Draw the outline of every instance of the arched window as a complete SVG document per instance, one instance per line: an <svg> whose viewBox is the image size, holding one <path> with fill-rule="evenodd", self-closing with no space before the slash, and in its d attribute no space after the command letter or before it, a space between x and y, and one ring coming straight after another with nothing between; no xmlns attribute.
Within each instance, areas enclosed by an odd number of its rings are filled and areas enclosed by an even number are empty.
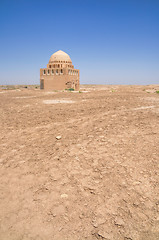
<svg viewBox="0 0 159 240"><path fill-rule="evenodd" d="M54 75L54 71L53 68L51 73L53 74L51 75Z"/></svg>
<svg viewBox="0 0 159 240"><path fill-rule="evenodd" d="M58 75L58 69L56 69L56 75Z"/></svg>
<svg viewBox="0 0 159 240"><path fill-rule="evenodd" d="M45 68L43 71L43 75L47 74L46 73Z"/></svg>
<svg viewBox="0 0 159 240"><path fill-rule="evenodd" d="M61 68L60 73L61 74L63 74L63 70Z"/></svg>
<svg viewBox="0 0 159 240"><path fill-rule="evenodd" d="M47 72L48 76L50 73L49 69Z"/></svg>
<svg viewBox="0 0 159 240"><path fill-rule="evenodd" d="M60 67L59 63L58 65L58 69Z"/></svg>

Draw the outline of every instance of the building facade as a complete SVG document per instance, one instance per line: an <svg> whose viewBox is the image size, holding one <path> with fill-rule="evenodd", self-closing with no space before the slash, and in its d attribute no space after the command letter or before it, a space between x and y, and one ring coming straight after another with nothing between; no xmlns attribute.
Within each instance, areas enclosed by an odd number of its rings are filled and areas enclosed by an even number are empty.
<svg viewBox="0 0 159 240"><path fill-rule="evenodd" d="M70 89L79 90L79 71L78 69L74 69L71 59L68 54L60 50L59 50L52 55L46 68L41 68L40 71L40 89L49 90L61 90Z"/></svg>

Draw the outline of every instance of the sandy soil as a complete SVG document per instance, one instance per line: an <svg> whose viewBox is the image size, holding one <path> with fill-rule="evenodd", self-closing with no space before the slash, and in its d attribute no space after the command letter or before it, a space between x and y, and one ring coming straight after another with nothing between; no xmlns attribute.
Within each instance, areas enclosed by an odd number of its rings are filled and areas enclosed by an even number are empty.
<svg viewBox="0 0 159 240"><path fill-rule="evenodd" d="M94 240L98 239L115 240L159 240L159 95L155 90L159 90L159 86L93 86L83 86L82 93L76 92L47 92L36 89L18 89L10 90L0 89L0 198L0 239L5 240L81 240L85 239Z"/></svg>

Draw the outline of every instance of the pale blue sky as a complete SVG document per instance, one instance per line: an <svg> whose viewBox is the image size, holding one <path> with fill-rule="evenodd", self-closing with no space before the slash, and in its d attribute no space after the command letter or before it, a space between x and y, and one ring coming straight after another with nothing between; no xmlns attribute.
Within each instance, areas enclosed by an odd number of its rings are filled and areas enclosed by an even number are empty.
<svg viewBox="0 0 159 240"><path fill-rule="evenodd" d="M90 84L159 84L159 0L84 0L68 1L62 0L58 1L50 0L0 0L0 27L1 31L0 40L0 84L39 84L39 69L46 66L51 55L58 50L62 50L69 54L75 67L80 69L81 83Z"/></svg>

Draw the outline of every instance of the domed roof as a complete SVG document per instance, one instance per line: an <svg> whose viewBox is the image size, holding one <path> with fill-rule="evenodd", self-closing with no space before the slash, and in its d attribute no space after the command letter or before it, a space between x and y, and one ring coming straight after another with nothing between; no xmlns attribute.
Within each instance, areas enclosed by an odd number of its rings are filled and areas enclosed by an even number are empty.
<svg viewBox="0 0 159 240"><path fill-rule="evenodd" d="M58 51L53 54L52 55L50 58L49 62L59 61L63 61L72 62L71 59L68 54L60 50Z"/></svg>

